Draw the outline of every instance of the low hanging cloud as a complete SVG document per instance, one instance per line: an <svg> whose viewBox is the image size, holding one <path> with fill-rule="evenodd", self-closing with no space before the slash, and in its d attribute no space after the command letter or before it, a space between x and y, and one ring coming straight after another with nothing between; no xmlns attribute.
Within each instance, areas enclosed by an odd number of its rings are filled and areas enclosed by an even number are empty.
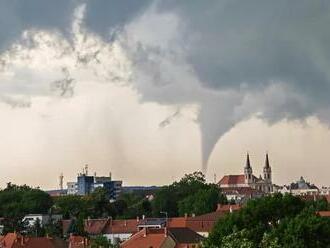
<svg viewBox="0 0 330 248"><path fill-rule="evenodd" d="M72 82L79 83L79 76L69 72L75 68L86 68L93 71L94 76L108 82L133 87L139 95L142 102L154 102L179 109L185 106L198 106L198 122L202 138L202 169L206 171L209 158L216 143L221 137L238 123L254 116L272 124L284 119L304 121L307 117L314 116L326 124L330 121L329 101L330 85L330 34L328 30L330 23L330 3L322 0L311 1L307 0L279 1L263 0L240 1L236 0L202 1L144 1L132 2L99 0L91 1L60 1L55 4L59 14L64 9L63 17L47 16L51 9L39 0L31 0L30 9L26 8L24 1L12 1L0 7L0 25L10 25L12 31L7 36L1 35L6 26L0 26L0 48L5 51L10 47L12 56L6 55L0 56L0 68L8 68L16 56L32 56L31 52L40 39L39 48L46 44L51 47L58 58L58 65L51 70L51 82L64 83L73 93ZM10 45L24 32L28 32L25 47L30 47L25 55L19 48L15 49ZM24 85L24 92L29 95L49 93L44 85ZM166 126L176 119L176 113L163 121L159 126ZM116 52L120 51L124 59L116 61ZM4 89L9 95L13 90L8 83ZM31 15L39 8L43 9L42 15ZM68 73L63 77L62 67L68 68Z"/></svg>
<svg viewBox="0 0 330 248"><path fill-rule="evenodd" d="M330 4L324 1L246 1L233 1L195 1L183 2L171 1L154 3L144 14L126 26L126 36L127 50L135 63L136 87L146 101L155 101L162 104L179 105L197 103L200 107L198 119L202 135L203 170L206 171L208 159L218 139L236 124L252 116L257 116L272 124L283 119L292 120L303 120L310 116L315 116L328 124L330 113L328 109L330 101L328 96L330 92L329 71L330 34L326 31L330 23Z"/></svg>

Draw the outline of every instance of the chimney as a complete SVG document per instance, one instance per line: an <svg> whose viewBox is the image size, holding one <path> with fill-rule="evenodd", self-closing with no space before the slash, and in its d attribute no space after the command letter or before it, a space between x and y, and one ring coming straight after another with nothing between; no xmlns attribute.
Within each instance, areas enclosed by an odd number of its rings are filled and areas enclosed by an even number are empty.
<svg viewBox="0 0 330 248"><path fill-rule="evenodd" d="M215 211L221 211L222 205L223 204L217 204L217 210Z"/></svg>
<svg viewBox="0 0 330 248"><path fill-rule="evenodd" d="M167 228L165 226L164 231L164 236L167 237L168 233L167 232Z"/></svg>
<svg viewBox="0 0 330 248"><path fill-rule="evenodd" d="M192 213L192 217L194 218L195 217L195 213Z"/></svg>
<svg viewBox="0 0 330 248"><path fill-rule="evenodd" d="M136 217L137 222L139 222L139 216Z"/></svg>
<svg viewBox="0 0 330 248"><path fill-rule="evenodd" d="M145 219L145 215L142 215L142 219L144 220Z"/></svg>
<svg viewBox="0 0 330 248"><path fill-rule="evenodd" d="M184 215L185 220L186 219L188 218L188 214L186 212Z"/></svg>
<svg viewBox="0 0 330 248"><path fill-rule="evenodd" d="M230 204L230 209L229 210L231 214L233 212L232 207Z"/></svg>

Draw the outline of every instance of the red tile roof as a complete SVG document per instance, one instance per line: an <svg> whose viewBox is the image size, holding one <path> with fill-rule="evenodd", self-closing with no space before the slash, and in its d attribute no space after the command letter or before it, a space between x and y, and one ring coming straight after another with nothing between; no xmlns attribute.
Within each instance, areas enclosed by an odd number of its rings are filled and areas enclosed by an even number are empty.
<svg viewBox="0 0 330 248"><path fill-rule="evenodd" d="M161 246L166 240L171 239L174 241L170 236L166 235L165 234L163 229L148 229L144 228L139 232L134 235L128 240L121 244L120 248L146 248L151 247L156 248L160 248Z"/></svg>
<svg viewBox="0 0 330 248"><path fill-rule="evenodd" d="M26 237L16 233L9 233L4 236L1 236L0 241L0 247L7 248L42 248L62 248L67 247L64 241L62 242L59 240L51 238L45 237Z"/></svg>
<svg viewBox="0 0 330 248"><path fill-rule="evenodd" d="M330 217L330 211L318 211L317 214L322 217Z"/></svg>
<svg viewBox="0 0 330 248"><path fill-rule="evenodd" d="M250 187L229 187L227 188L222 188L221 191L226 194L234 194L247 195L251 195L262 194L262 192L257 190Z"/></svg>
<svg viewBox="0 0 330 248"><path fill-rule="evenodd" d="M72 236L74 235L70 236L69 241L69 248L87 248L88 246L88 241L85 237L79 236Z"/></svg>
<svg viewBox="0 0 330 248"><path fill-rule="evenodd" d="M241 207L241 205L237 204L230 204L232 205L228 204L224 205L222 204L218 204L217 209L216 211L227 212L236 211L240 209Z"/></svg>
<svg viewBox="0 0 330 248"><path fill-rule="evenodd" d="M93 235L101 234L107 225L111 220L112 219L86 219L84 223L84 228L87 233Z"/></svg>
<svg viewBox="0 0 330 248"><path fill-rule="evenodd" d="M104 233L110 233L114 234L125 233L135 233L139 230L137 230L137 226L139 222L135 219L130 219L126 220L112 220L109 225L105 228Z"/></svg>
<svg viewBox="0 0 330 248"><path fill-rule="evenodd" d="M223 177L218 183L218 185L230 185L241 184L245 184L245 176L243 175L227 175Z"/></svg>

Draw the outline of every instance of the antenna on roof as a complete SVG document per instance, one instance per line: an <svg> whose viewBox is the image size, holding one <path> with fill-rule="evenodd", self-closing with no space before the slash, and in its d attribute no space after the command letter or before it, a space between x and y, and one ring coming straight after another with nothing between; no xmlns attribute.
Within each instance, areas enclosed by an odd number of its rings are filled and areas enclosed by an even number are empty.
<svg viewBox="0 0 330 248"><path fill-rule="evenodd" d="M217 176L215 172L214 174L214 184L218 183L217 182Z"/></svg>
<svg viewBox="0 0 330 248"><path fill-rule="evenodd" d="M87 177L88 174L88 164L86 164L85 167L85 173Z"/></svg>
<svg viewBox="0 0 330 248"><path fill-rule="evenodd" d="M59 177L59 182L60 190L63 191L63 181L64 177L62 172Z"/></svg>

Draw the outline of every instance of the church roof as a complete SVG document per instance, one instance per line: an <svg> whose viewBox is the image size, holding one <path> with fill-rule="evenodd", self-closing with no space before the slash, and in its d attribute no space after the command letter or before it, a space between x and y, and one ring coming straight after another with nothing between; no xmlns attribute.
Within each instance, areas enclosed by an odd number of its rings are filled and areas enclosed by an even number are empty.
<svg viewBox="0 0 330 248"><path fill-rule="evenodd" d="M243 175L227 175L223 177L218 183L219 185L230 184L228 185L235 184L245 184L245 176Z"/></svg>
<svg viewBox="0 0 330 248"><path fill-rule="evenodd" d="M270 168L269 157L268 158L268 153L266 153L265 167L266 168Z"/></svg>
<svg viewBox="0 0 330 248"><path fill-rule="evenodd" d="M247 153L246 165L245 168L251 168L249 156L249 153Z"/></svg>

